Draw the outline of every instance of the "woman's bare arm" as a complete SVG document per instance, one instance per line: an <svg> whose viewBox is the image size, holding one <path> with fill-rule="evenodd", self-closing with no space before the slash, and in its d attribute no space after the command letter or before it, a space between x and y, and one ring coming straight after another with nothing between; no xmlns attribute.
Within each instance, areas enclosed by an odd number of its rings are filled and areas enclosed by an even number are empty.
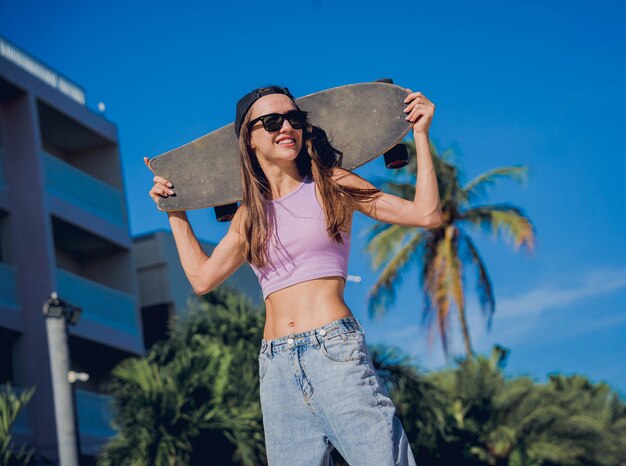
<svg viewBox="0 0 626 466"><path fill-rule="evenodd" d="M442 215L438 190L438 186L429 148L427 135L415 134L418 167L415 197L412 201L387 193L367 203L355 203L355 209L374 219L385 223L426 228L433 228L442 224ZM370 182L346 170L335 167L333 176L338 183L360 188L376 188Z"/></svg>
<svg viewBox="0 0 626 466"><path fill-rule="evenodd" d="M243 238L241 234L242 214L243 209L239 208L236 212L226 235L217 245L209 257L200 245L188 219L185 211L168 212L169 221L175 241L182 267L195 293L199 295L207 293L218 286L237 270L245 261L243 253ZM155 175L153 179L154 184L149 193L154 202L158 204L159 198L175 194L172 185L168 180ZM144 157L145 164L151 170L148 157Z"/></svg>
<svg viewBox="0 0 626 466"><path fill-rule="evenodd" d="M239 209L235 215L227 233L215 248L209 257L200 245L187 218L185 212L168 212L170 223L183 269L196 295L206 294L221 284L245 262L242 239L238 229L241 209Z"/></svg>
<svg viewBox="0 0 626 466"><path fill-rule="evenodd" d="M412 123L416 150L417 164L417 176L414 200L408 200L387 193L367 203L355 203L355 209L381 222L406 226L411 226L431 228L441 225L443 221L443 215L439 195L438 185L430 151L428 133L429 127L434 114L435 105L420 92L416 92L406 89L409 93L405 101L407 106L404 111L408 114L406 119ZM333 177L338 183L361 188L375 188L372 184L348 171L335 167Z"/></svg>

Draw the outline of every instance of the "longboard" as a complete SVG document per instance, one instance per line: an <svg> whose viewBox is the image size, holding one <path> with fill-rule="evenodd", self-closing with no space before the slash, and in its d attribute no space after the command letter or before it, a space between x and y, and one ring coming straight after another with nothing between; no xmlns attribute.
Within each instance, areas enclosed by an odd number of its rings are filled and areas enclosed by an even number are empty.
<svg viewBox="0 0 626 466"><path fill-rule="evenodd" d="M296 102L299 108L308 112L309 121L325 131L332 145L343 153L342 168L352 170L388 151L405 137L412 125L406 118L404 100L408 94L407 90L399 86L385 82L370 82L340 86L298 98ZM161 211L190 210L236 203L242 199L239 149L233 122L173 150L152 158L149 163L154 173L170 181L176 194L159 200L158 206Z"/></svg>

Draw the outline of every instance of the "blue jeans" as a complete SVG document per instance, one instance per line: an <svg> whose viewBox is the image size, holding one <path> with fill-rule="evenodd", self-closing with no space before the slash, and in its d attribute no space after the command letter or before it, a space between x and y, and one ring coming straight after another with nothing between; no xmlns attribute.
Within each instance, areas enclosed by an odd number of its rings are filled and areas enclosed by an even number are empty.
<svg viewBox="0 0 626 466"><path fill-rule="evenodd" d="M332 466L331 451L335 447L350 465L361 466L412 466L416 464L404 430L395 413L395 407L374 368L365 339L365 331L354 317L347 317L326 324L318 328L268 341L263 338L259 358L260 394L268 464L272 466Z"/></svg>

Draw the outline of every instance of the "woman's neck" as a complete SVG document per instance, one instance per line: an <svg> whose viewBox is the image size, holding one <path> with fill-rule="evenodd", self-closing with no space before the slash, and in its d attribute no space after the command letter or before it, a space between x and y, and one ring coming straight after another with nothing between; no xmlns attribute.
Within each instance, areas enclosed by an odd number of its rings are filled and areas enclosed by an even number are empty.
<svg viewBox="0 0 626 466"><path fill-rule="evenodd" d="M263 170L268 180L270 190L274 199L282 197L297 188L302 183L304 176L300 174L297 166L295 163L287 167L280 167L276 166Z"/></svg>

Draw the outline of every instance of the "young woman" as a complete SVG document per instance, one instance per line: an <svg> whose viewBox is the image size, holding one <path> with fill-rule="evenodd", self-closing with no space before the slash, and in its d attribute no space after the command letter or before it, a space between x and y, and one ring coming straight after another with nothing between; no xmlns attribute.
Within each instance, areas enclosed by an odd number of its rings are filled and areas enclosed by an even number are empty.
<svg viewBox="0 0 626 466"><path fill-rule="evenodd" d="M407 90L406 119L412 123L416 145L418 170L415 199L410 201L382 192L362 178L339 167L342 155L327 142L324 131L311 125L286 88L272 86L252 91L238 101L235 125L240 144L243 198L227 233L208 258L200 246L184 212L167 212L183 268L197 295L204 294L218 286L247 260L259 278L265 300L266 320L259 356L260 393L268 463L272 466L304 466L333 464L329 453L335 447L349 464L358 466L415 465L414 457L389 395L374 369L362 326L353 316L343 299L350 242L352 215L357 210L381 222L426 228L437 227L442 220L437 184L428 144L428 129L436 107L421 93ZM156 175L150 194L154 201L175 193L171 183Z"/></svg>

